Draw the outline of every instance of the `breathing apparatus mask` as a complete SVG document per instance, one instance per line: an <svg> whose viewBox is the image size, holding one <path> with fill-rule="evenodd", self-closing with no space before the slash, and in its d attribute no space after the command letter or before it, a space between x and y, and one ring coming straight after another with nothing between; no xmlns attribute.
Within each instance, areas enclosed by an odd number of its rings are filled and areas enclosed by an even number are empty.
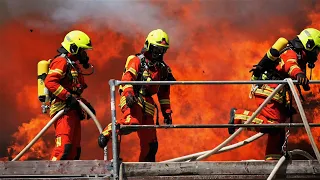
<svg viewBox="0 0 320 180"><path fill-rule="evenodd" d="M81 64L84 69L88 69L90 68L93 70L89 73L81 73L84 75L90 75L94 73L94 69L93 65L89 63L89 58L85 49L79 48L78 53L74 56L79 60L79 64Z"/></svg>

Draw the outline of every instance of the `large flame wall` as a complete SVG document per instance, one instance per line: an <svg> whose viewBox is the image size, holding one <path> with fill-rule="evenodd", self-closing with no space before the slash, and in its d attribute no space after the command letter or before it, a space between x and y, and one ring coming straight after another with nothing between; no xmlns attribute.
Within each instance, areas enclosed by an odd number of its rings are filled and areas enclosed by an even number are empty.
<svg viewBox="0 0 320 180"><path fill-rule="evenodd" d="M0 2L0 37L2 44L0 50L1 62L0 101L1 113L0 159L7 160L16 155L40 130L50 119L41 113L40 104L37 98L36 75L36 67L39 60L53 57L65 34L70 30L79 29L88 33L92 39L94 50L89 52L90 60L96 67L96 73L86 79L89 86L84 95L96 108L98 118L103 125L110 123L110 103L108 79L120 79L127 56L139 52L149 31L156 28L162 28L168 32L171 46L166 56L166 61L171 67L177 80L248 80L250 67L259 61L270 45L279 37L292 38L303 29L307 27L319 28L320 6L316 1L270 1L266 0L254 1L219 0L213 1L156 1L85 1L70 0L66 1L34 0L26 2L14 0ZM227 123L229 119L229 111L231 107L255 109L254 101L248 99L249 85L194 85L190 86L172 86L171 99L173 111L173 123L178 124L218 124ZM163 160L213 148L229 136L226 129L168 129L158 130L159 148L156 160ZM82 159L102 159L103 153L97 144L98 131L92 121L82 121ZM210 160L238 160L254 158L262 159L264 155L265 137L258 141L236 150L211 157ZM54 144L54 130L52 126L48 131L22 159L48 159ZM137 161L139 152L138 136L134 133L122 138L121 157L126 161ZM317 108L318 86L312 84L312 93L307 93L307 114L310 121L319 122L320 118ZM296 136L291 136L292 147L309 148L307 138L303 131L295 131ZM320 75L317 65L313 73L313 79L319 79ZM245 131L236 141L243 139L254 133ZM317 140L320 132L313 129L314 136Z"/></svg>

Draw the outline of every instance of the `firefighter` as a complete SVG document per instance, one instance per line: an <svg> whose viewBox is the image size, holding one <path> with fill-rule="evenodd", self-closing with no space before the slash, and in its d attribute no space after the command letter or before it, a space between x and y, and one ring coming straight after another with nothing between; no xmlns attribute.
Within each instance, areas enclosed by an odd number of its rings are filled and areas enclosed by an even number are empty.
<svg viewBox="0 0 320 180"><path fill-rule="evenodd" d="M259 63L260 64L254 66L252 70L253 73L252 80L282 80L286 78L296 79L299 83L303 88L306 91L311 90L308 84L309 80L306 76L306 69L307 63L309 68L313 68L320 50L320 31L313 28L307 28L300 33L297 37L290 41L281 40L282 44L278 42L278 45L272 47ZM264 107L260 113L252 122L255 124L266 124L283 123L295 113L293 108L290 102L292 102L292 95L288 87L286 87L276 94L268 104ZM255 128L255 131L268 133L268 139L265 154L265 160L276 160L280 158L282 154L282 148L285 138L285 129L271 129ZM253 87L251 93L255 98L256 103L259 107L272 92L278 84L264 84L262 85L255 85L255 89ZM230 114L230 119L229 124L240 124L249 119L253 112L241 109L232 108ZM233 134L236 128L228 128L229 134ZM274 53L270 53L271 50Z"/></svg>
<svg viewBox="0 0 320 180"><path fill-rule="evenodd" d="M122 113L122 118L116 123L123 125L154 125L154 117L156 105L151 95L157 94L162 114L163 115L165 124L172 124L172 119L171 115L172 113L169 96L170 94L170 85L148 85L138 86L126 85L120 87L120 106ZM175 81L169 66L164 62L163 57L169 47L169 38L166 32L160 29L157 29L150 32L147 37L141 53L134 55L128 57L122 77L121 81ZM139 162L156 162L156 155L158 148L158 143L156 129L141 129L137 131L140 142L140 151ZM111 123L103 130L98 139L98 143L101 148L105 147L111 137ZM124 135L131 132L119 132L120 135Z"/></svg>
<svg viewBox="0 0 320 180"><path fill-rule="evenodd" d="M80 144L81 138L81 126L80 121L84 119L90 119L84 111L80 107L78 100L80 100L85 103L94 114L96 114L94 108L86 100L81 97L82 92L87 88L82 72L78 64L80 64L86 69L90 66L88 57L86 51L92 48L91 41L88 35L81 31L75 30L68 33L61 44L62 46L57 50L59 54L51 61L48 74L45 79L45 86L53 96L51 100L50 109L50 116L52 117L60 110L64 109L65 113L54 123L56 140L55 138L55 146L52 153L51 158L52 161L61 160L77 160L80 158L81 150Z"/></svg>

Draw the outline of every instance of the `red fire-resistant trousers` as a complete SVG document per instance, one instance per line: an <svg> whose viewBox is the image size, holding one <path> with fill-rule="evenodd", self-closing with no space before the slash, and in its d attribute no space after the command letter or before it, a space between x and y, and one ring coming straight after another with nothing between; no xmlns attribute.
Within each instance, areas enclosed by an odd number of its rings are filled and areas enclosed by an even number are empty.
<svg viewBox="0 0 320 180"><path fill-rule="evenodd" d="M81 148L80 144L81 138L81 125L79 117L76 110L70 110L66 114L62 116L54 123L56 140L55 141L55 146L52 153L51 158L52 161L61 160L79 160L81 152Z"/></svg>
<svg viewBox="0 0 320 180"><path fill-rule="evenodd" d="M137 132L140 142L140 152L139 161L142 162L153 162L157 161L155 159L158 148L158 143L157 138L156 129L139 129ZM125 105L122 109L122 117L117 123L124 125L154 125L154 121L153 117L152 110L147 108L146 111L148 112L144 112L141 106L137 104L136 104L131 108L129 108ZM104 136L105 136L110 139L111 137L111 122L104 130L103 132ZM150 104L154 104L152 97L147 97L146 96L145 101ZM119 133L120 135L124 135L129 133Z"/></svg>
<svg viewBox="0 0 320 180"><path fill-rule="evenodd" d="M285 134L285 130L283 129L272 129L272 130L265 128L266 129L258 128L253 128L250 130L254 130L258 132L268 132L268 137L266 149L265 154L265 159L268 160L273 160L281 158L282 146L284 142ZM274 101L272 101L263 108L261 112L252 122L254 124L266 124L281 123L285 122L287 118L286 113L287 115L284 105ZM237 109L235 112L234 121L235 124L241 124L243 123L250 118L253 113L253 112L241 109ZM258 106L259 106L264 102L265 98L263 97L257 97L256 95L255 100Z"/></svg>

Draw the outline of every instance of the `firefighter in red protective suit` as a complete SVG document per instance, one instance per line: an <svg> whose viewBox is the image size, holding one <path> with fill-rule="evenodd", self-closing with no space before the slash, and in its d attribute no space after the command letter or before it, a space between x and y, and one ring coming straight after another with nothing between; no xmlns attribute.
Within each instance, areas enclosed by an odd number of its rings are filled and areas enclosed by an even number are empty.
<svg viewBox="0 0 320 180"><path fill-rule="evenodd" d="M123 114L121 119L117 123L124 125L154 125L154 116L156 105L151 95L157 94L161 109L164 119L164 123L168 124L172 124L170 101L169 97L170 91L170 85L148 85L138 86L126 85L122 87L121 86L119 91L121 96L120 101L120 107ZM124 72L121 81L173 81L175 80L168 65L167 66L163 60L163 56L169 47L169 38L166 32L160 29L158 29L150 32L145 41L144 47L141 53L139 54L128 56ZM137 131L140 142L140 150L139 162L155 162L158 145L156 129L141 129ZM111 137L111 122L99 136L98 143L101 148L105 147ZM127 134L129 133L119 132L119 134Z"/></svg>
<svg viewBox="0 0 320 180"><path fill-rule="evenodd" d="M313 28L307 28L300 33L297 37L290 41L283 38L281 38L276 42L259 63L251 70L253 73L252 80L281 80L288 78L297 79L299 83L305 91L311 90L308 84L308 79L306 76L306 65L308 64L309 68L314 68L314 63L317 59L320 48L320 31ZM263 108L261 113L251 122L255 124L264 124L283 123L294 113L294 110L288 99L291 95L291 91L285 87L284 89L277 93L267 105ZM256 131L268 133L268 138L265 156L265 160L274 160L279 159L282 155L282 148L285 138L285 129L271 129L255 128ZM277 85L278 84L265 84L263 85L254 85L250 94L256 98L254 99L259 107L272 92ZM250 118L253 112L241 109L232 108L230 114L230 119L229 124L242 124ZM229 134L233 134L236 128L228 128Z"/></svg>
<svg viewBox="0 0 320 180"><path fill-rule="evenodd" d="M86 104L91 111L95 114L95 111L91 105L86 100L81 97L82 92L87 86L80 68L76 62L79 62L86 70L91 65L88 63L89 59L85 50L92 49L91 41L88 35L81 31L76 30L68 33L65 37L62 43L62 47L57 50L59 54L51 61L48 74L45 79L45 85L54 98L51 99L50 114L51 118L60 110L64 109L65 113L54 123L55 129L55 146L52 153L51 158L52 161L61 160L76 160L80 159L81 149L80 143L81 139L81 126L80 121L83 119L89 119L86 113L81 109L77 100L80 100Z"/></svg>

